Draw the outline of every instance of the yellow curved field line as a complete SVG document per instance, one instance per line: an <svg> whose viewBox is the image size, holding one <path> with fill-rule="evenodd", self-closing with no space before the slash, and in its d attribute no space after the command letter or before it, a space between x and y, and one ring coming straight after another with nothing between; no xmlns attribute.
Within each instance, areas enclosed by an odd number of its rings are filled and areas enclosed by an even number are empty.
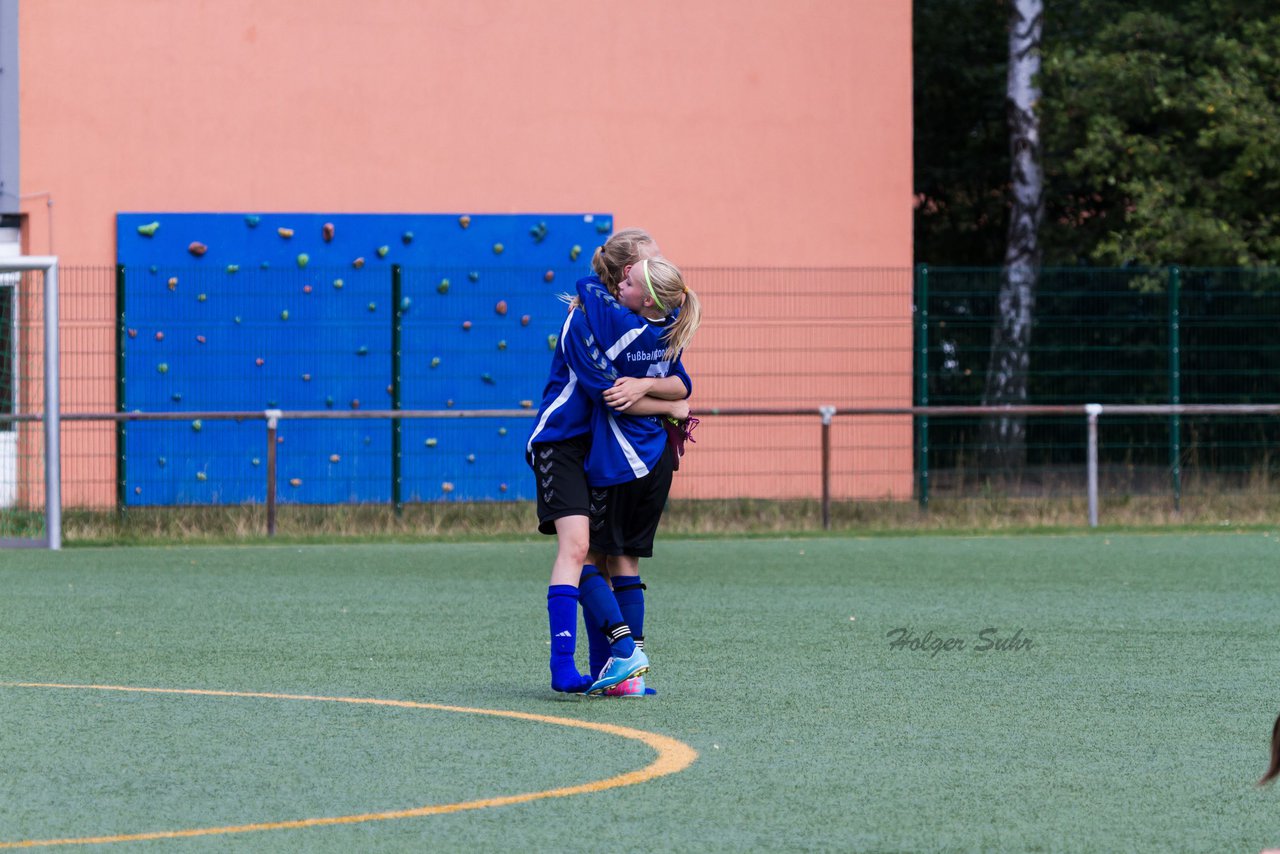
<svg viewBox="0 0 1280 854"><path fill-rule="evenodd" d="M400 810L260 823L103 836L0 842L0 849L94 844L207 836L275 830L294 829L422 817L517 804L548 798L566 797L637 784L683 770L696 760L698 753L685 743L659 734L610 724L515 711L473 708L398 700L208 690L46 683L4 682L0 687L89 690L137 693L322 702L418 709L492 716L592 730L641 742L657 751L657 759L643 768L589 783L520 794Z"/></svg>

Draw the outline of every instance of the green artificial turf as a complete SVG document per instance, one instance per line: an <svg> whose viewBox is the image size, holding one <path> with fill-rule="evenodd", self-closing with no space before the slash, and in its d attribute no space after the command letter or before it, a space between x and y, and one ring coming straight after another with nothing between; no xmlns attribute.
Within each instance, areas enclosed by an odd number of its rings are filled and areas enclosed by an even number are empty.
<svg viewBox="0 0 1280 854"><path fill-rule="evenodd" d="M0 553L0 680L380 698L515 711L624 725L677 738L699 751L697 762L681 772L624 788L420 818L117 845L122 850L218 851L622 850L627 851L1254 851L1280 842L1280 790L1256 789L1280 695L1280 534L1219 534L663 541L642 570L649 588L646 636L658 696L641 701L564 699L548 690L545 594L551 543L83 549ZM0 687L0 842L133 833L407 809L583 784L645 767L656 754L643 744L598 732L455 712L271 699ZM1028 648L980 651L982 630ZM925 641L917 650L890 646L898 627Z"/></svg>

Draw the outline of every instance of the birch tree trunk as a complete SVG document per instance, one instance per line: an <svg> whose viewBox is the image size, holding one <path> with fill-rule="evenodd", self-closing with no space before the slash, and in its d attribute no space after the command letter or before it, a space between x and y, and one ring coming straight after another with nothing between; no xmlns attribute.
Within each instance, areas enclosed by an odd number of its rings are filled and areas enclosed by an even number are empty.
<svg viewBox="0 0 1280 854"><path fill-rule="evenodd" d="M1011 0L1010 9L1007 114L1010 138L1012 200L1003 274L982 403L986 405L1024 405L1028 399L1029 351L1041 255L1038 239L1044 204L1039 121L1036 113L1039 91L1036 78L1040 70L1040 48L1044 0ZM988 416L983 419L979 435L982 467L993 473L1012 473L1026 465L1026 426L1024 417Z"/></svg>

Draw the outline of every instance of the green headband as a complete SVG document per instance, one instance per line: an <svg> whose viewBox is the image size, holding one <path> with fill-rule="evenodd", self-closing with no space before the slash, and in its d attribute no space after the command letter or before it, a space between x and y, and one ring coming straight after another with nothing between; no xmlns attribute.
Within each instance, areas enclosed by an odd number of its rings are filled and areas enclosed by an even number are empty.
<svg viewBox="0 0 1280 854"><path fill-rule="evenodd" d="M648 259L644 259L642 264L646 285L651 297L656 305L665 312L668 310L662 303L657 296L650 279L648 268Z"/></svg>

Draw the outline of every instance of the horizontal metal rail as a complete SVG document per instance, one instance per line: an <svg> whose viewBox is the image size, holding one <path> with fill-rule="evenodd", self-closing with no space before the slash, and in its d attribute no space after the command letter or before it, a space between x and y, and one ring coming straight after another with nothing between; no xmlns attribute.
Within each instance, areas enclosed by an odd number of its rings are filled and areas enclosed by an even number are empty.
<svg viewBox="0 0 1280 854"><path fill-rule="evenodd" d="M815 416L820 419L822 459L821 490L823 528L830 529L830 429L835 417L901 416L906 417L1041 416L1084 417L1087 443L1088 525L1098 526L1098 421L1103 416L1157 416L1198 415L1209 416L1258 415L1280 416L1280 404L1088 404L1068 405L978 406L830 406L779 408L757 407L726 407L695 410L691 413L700 418L729 417L796 417ZM531 408L478 410L275 410L160 412L88 412L60 413L59 420L72 422L211 421L266 421L267 431L267 535L274 536L276 524L276 431L281 420L362 420L459 419L534 417L537 413ZM0 423L44 422L44 413L0 414Z"/></svg>

